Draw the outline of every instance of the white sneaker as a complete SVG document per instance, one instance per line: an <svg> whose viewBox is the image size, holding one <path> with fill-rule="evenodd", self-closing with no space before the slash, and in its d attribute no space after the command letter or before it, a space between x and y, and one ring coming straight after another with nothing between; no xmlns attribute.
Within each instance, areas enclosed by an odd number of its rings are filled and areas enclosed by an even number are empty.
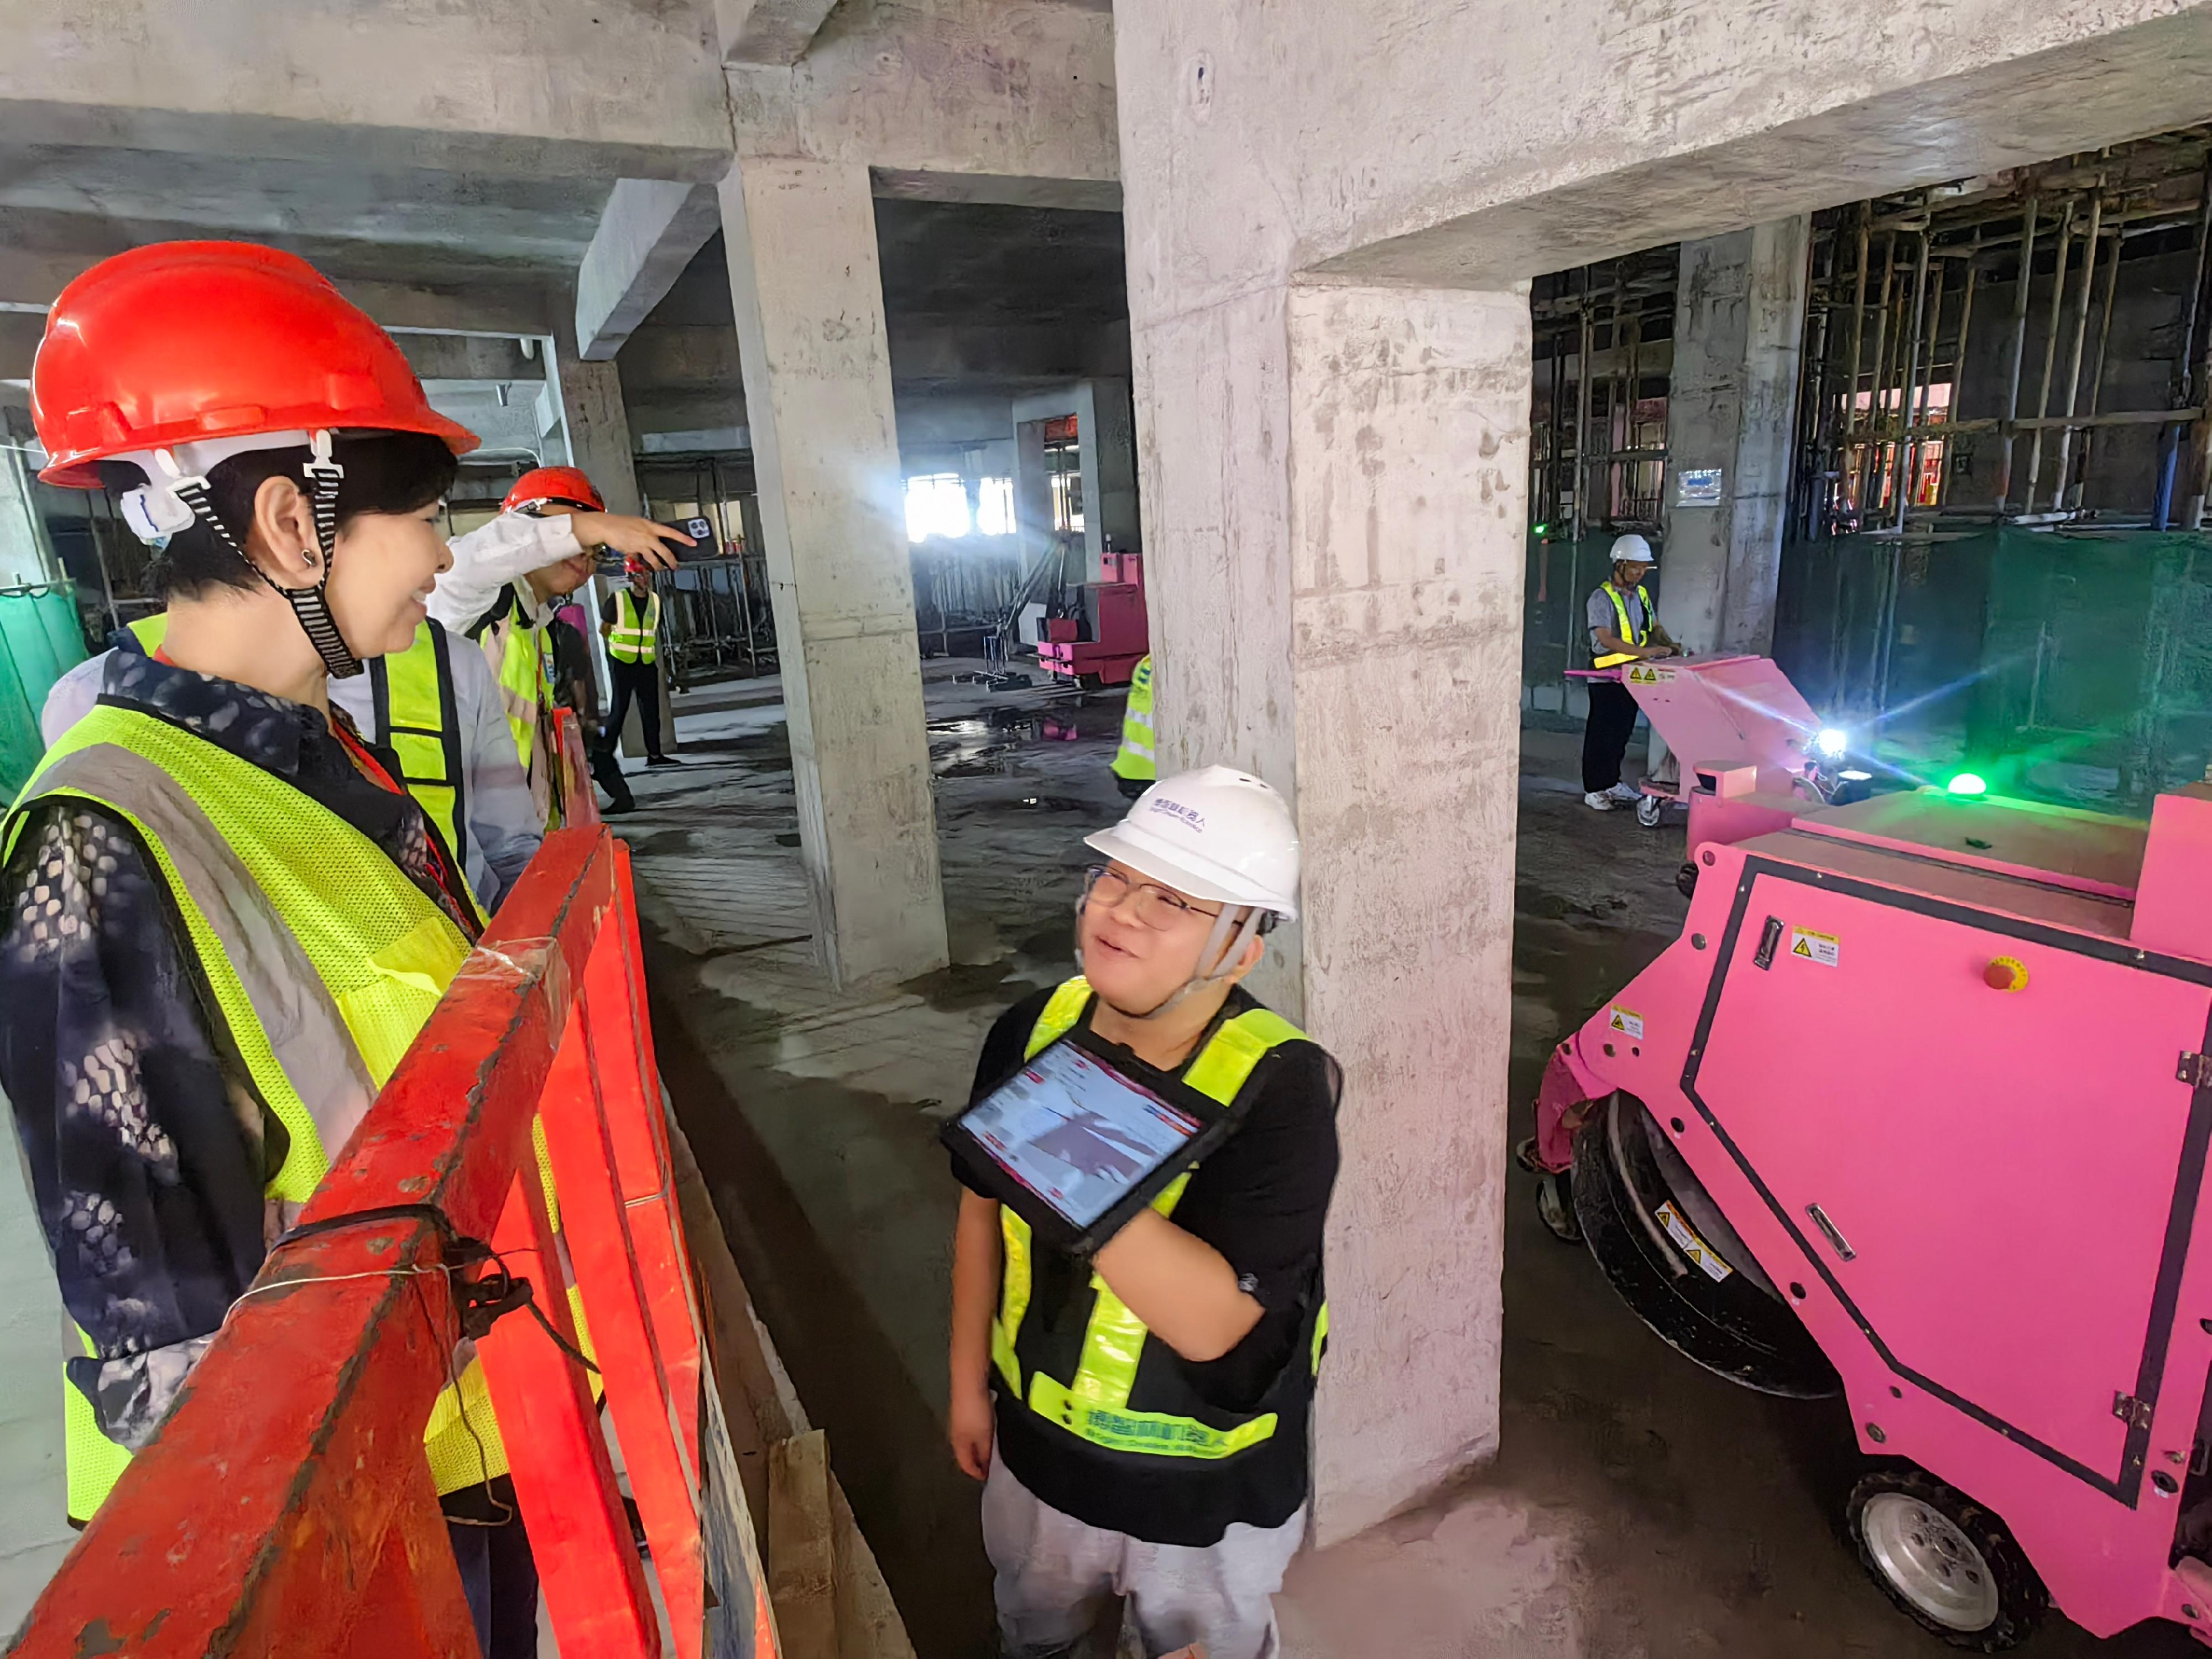
<svg viewBox="0 0 2212 1659"><path fill-rule="evenodd" d="M1613 809L1616 804L1614 799L1608 792L1585 793L1583 799L1584 805L1595 811L1607 811Z"/></svg>
<svg viewBox="0 0 2212 1659"><path fill-rule="evenodd" d="M1627 804L1635 804L1642 799L1642 792L1637 788L1622 782L1618 782L1607 792L1613 800Z"/></svg>

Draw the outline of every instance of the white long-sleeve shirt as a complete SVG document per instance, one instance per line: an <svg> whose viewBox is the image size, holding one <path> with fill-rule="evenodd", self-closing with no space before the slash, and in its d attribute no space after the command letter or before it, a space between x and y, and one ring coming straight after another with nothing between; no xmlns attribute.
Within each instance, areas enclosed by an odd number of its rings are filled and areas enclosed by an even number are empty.
<svg viewBox="0 0 2212 1659"><path fill-rule="evenodd" d="M464 635L500 602L502 590L514 585L526 625L537 627L550 618L553 606L540 603L522 578L530 572L580 555L585 551L572 531L568 514L536 518L509 513L451 542L453 567L440 576L428 603L430 616L456 635Z"/></svg>

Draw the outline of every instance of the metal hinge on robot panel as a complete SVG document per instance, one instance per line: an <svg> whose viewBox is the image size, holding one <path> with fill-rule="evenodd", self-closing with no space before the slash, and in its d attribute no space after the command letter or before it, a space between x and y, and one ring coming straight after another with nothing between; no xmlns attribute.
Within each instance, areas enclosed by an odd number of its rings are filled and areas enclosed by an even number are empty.
<svg viewBox="0 0 2212 1659"><path fill-rule="evenodd" d="M2212 1086L2212 1060L2203 1054L2185 1051L2178 1056L2176 1079L2196 1088Z"/></svg>
<svg viewBox="0 0 2212 1659"><path fill-rule="evenodd" d="M2115 1417L2134 1428L2148 1430L2152 1424L2154 1405L2124 1393L2115 1393L2112 1413Z"/></svg>

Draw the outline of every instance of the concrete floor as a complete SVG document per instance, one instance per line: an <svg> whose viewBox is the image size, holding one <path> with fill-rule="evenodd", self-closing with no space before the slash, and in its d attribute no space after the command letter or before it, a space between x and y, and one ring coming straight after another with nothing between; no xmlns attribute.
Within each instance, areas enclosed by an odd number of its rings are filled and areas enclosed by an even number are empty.
<svg viewBox="0 0 2212 1659"><path fill-rule="evenodd" d="M1008 1001L1068 971L1067 920L1087 830L1122 810L1107 769L1119 723L1118 695L982 694L950 678L972 664L929 663L925 674L954 968L883 994L841 999L813 973L781 711L772 681L706 689L678 700L685 769L636 776L641 810L622 826L635 848L661 1063L743 1272L904 1613L921 1659L964 1659L992 1652L988 1589L970 1486L941 1449L944 1310L955 1190L933 1139L938 1119L963 1101L982 1030ZM1520 1179L1509 1195L1503 1446L1497 1463L1446 1501L1296 1565L1282 1609L1292 1656L1931 1656L1948 1650L1898 1616L1861 1573L1839 1531L1856 1453L1836 1403L1773 1401L1733 1388L1674 1355L1616 1301L1587 1255L1552 1240ZM1672 880L1684 852L1679 822L1655 832L1580 805L1574 732L1526 731L1522 766L1512 1091L1519 1136L1549 1047L1663 947L1683 912ZM2100 1644L2057 1616L2023 1655L2177 1656L2195 1649L2179 1627L2147 1627Z"/></svg>

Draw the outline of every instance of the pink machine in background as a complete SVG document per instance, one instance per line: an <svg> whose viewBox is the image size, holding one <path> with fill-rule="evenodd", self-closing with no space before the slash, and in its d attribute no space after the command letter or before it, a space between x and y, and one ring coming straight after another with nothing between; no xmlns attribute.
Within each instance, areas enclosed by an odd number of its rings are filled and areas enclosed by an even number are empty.
<svg viewBox="0 0 2212 1659"><path fill-rule="evenodd" d="M1824 806L1810 710L1770 662L1636 665L1627 683L1680 760L1694 885L1680 938L1555 1052L1543 1082L1535 1153L1615 1289L1673 1346L1747 1386L1785 1395L1844 1395L1869 1468L1850 1499L1849 1522L1868 1568L1901 1608L1957 1645L1993 1651L2023 1638L2049 1602L2100 1637L2154 1616L2212 1637L2212 1486L2202 1420L2212 1354L2212 1206L2204 1194L2212 1106L2212 787L2161 794L2148 824L2042 805L1921 790Z"/></svg>
<svg viewBox="0 0 2212 1659"><path fill-rule="evenodd" d="M1055 677L1086 684L1127 684L1137 665L1150 651L1140 554L1109 550L1101 556L1100 579L1079 588L1082 616L1046 620L1037 648L1040 666Z"/></svg>

